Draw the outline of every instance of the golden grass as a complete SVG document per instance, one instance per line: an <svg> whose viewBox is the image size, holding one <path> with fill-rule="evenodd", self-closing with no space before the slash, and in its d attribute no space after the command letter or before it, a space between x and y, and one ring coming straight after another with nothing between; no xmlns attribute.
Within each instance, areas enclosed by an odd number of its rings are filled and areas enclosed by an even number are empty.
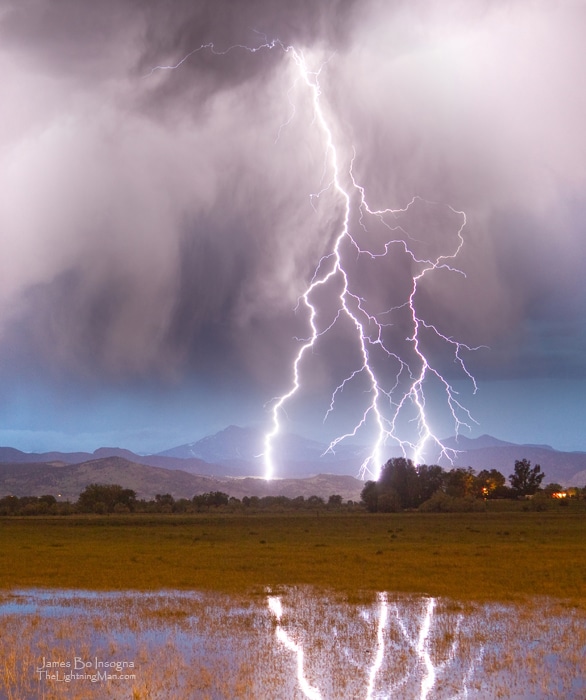
<svg viewBox="0 0 586 700"><path fill-rule="evenodd" d="M449 597L461 600L512 600L540 595L586 603L586 516L565 511L540 513L406 514L277 514L206 516L121 516L49 518L5 518L0 521L0 588L42 587L124 590L192 589L234 592L284 585L311 585L352 593L363 591L390 591Z"/></svg>

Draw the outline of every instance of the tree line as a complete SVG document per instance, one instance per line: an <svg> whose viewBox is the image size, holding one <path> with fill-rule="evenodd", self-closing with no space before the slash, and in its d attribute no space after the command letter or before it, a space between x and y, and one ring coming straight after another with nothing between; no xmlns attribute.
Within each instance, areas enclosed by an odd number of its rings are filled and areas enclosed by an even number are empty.
<svg viewBox="0 0 586 700"><path fill-rule="evenodd" d="M86 487L75 502L59 501L52 495L18 497L13 495L0 498L0 515L67 515L79 513L107 514L142 513L194 513L218 510L260 510L264 511L340 509L355 506L352 501L345 503L340 495L334 493L327 500L318 496L288 498L284 496L247 496L239 499L220 491L216 491L195 495L192 499L182 498L176 499L170 494L158 494L152 500L138 499L135 491L116 484L102 484L94 483Z"/></svg>
<svg viewBox="0 0 586 700"><path fill-rule="evenodd" d="M409 458L391 458L384 466L377 481L367 481L361 493L362 500L370 512L393 512L406 509L443 510L468 505L473 509L474 503L482 500L502 498L515 499L534 495L539 491L545 475L538 464L532 467L530 460L524 459L515 461L514 471L508 478L509 486L504 475L496 469L484 470L477 473L470 467L466 468L458 467L447 471L436 465L415 465ZM563 490L559 484L551 484L546 487L551 493Z"/></svg>
<svg viewBox="0 0 586 700"><path fill-rule="evenodd" d="M6 496L0 499L0 516L13 515L67 515L79 513L107 514L142 513L175 513L184 514L211 511L311 511L365 508L371 512L395 512L407 509L416 509L432 511L471 510L483 507L482 501L490 499L514 499L537 495L547 496L563 490L559 484L549 484L542 489L541 484L545 477L539 464L532 467L527 459L516 461L513 473L507 478L496 469L484 470L477 473L471 468L454 468L448 471L436 465L416 465L408 458L392 458L384 465L378 481L367 481L361 493L361 503L345 502L339 494L333 494L327 500L316 495L291 498L284 496L246 496L240 499L219 491L198 494L191 498L175 498L170 494L158 494L152 500L138 499L135 491L116 484L89 484L79 496L76 502L60 501L53 495L31 496ZM586 498L586 488L570 490L575 497Z"/></svg>

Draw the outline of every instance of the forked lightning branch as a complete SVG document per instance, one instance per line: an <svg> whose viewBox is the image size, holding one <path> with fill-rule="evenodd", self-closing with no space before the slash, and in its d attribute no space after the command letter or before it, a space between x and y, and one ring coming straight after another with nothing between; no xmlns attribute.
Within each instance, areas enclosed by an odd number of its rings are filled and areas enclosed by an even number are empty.
<svg viewBox="0 0 586 700"><path fill-rule="evenodd" d="M418 292L425 278L439 271L464 274L453 265L464 243L465 213L443 204L425 201L415 195L403 208L376 208L369 206L366 189L357 179L354 166L357 155L354 144L336 144L337 132L326 107L327 91L319 81L328 62L310 66L301 48L267 40L257 46L234 45L219 51L212 42L196 48L173 65L157 66L151 72L178 69L199 52L208 51L219 57L234 51L278 51L291 61L313 116L309 128L315 130L323 149L322 191L308 194L312 200L326 192L334 198L336 210L343 211L337 231L333 236L316 226L315 237L331 235L329 251L316 263L315 271L300 300L308 315L308 332L292 361L289 389L269 403L272 423L264 438L264 475L267 480L278 475L276 444L281 433L287 405L304 387L304 365L323 337L333 332L335 325L344 323L350 330L350 342L358 348L356 365L341 380L332 393L324 420L333 412L353 383L366 387L358 418L351 428L331 441L328 450L333 452L342 441L360 437L363 431L375 436L368 455L360 467L359 477L377 479L385 459L385 448L389 445L399 446L403 454L419 463L426 449L433 445L435 452L452 459L455 453L436 436L428 413L428 388L432 381L443 397L444 409L452 419L456 434L474 420L458 398L458 392L426 348L430 344L440 347L443 355L449 354L462 376L471 382L474 392L476 385L462 354L474 349L448 335L418 312ZM410 277L402 298L388 308L373 310L361 288L361 281L356 271L355 260L364 258L378 265L389 265L395 255L402 255L409 263ZM404 224L418 207L434 208L442 217L450 217L453 233L447 250L427 252L420 244L421 234L414 237ZM401 343L394 343L389 331L395 324L396 315L408 330ZM288 98L292 87L284 83L283 92ZM405 422L416 428L404 435ZM376 245L372 244L374 228L378 237ZM330 313L320 313L325 302ZM287 127L294 115L281 128Z"/></svg>

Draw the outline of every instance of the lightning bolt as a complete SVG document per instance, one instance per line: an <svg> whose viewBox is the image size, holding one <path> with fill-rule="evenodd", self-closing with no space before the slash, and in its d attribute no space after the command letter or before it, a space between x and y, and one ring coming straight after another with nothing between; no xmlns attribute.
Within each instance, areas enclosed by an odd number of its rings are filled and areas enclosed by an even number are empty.
<svg viewBox="0 0 586 700"><path fill-rule="evenodd" d="M463 230L466 224L465 213L448 206L449 211L460 219L454 251L428 259L418 257L407 244L408 233L399 226L392 226L387 220L409 211L421 199L415 196L405 209L373 210L368 204L364 188L356 180L353 172L354 156L349 164L346 185L342 176L339 152L322 104L322 92L319 80L324 63L316 72L310 69L301 50L277 43L266 44L272 48L277 45L290 54L309 93L317 127L322 134L330 181L323 191L334 190L342 204L343 220L330 252L319 261L313 277L301 299L308 312L310 333L301 346L293 362L293 378L290 390L274 400L272 408L272 428L264 437L265 478L271 479L275 472L273 444L281 430L281 416L287 403L301 388L301 368L304 357L313 350L319 340L344 316L353 325L360 352L361 362L334 390L324 421L334 409L337 398L349 384L358 378L366 378L370 396L361 418L352 430L334 439L326 451L334 452L337 445L348 438L355 437L372 417L377 427L377 438L371 452L360 467L359 474L363 479L370 475L377 479L382 466L382 450L390 439L399 444L405 456L411 456L418 463L428 443L435 443L441 454L451 459L456 451L446 447L434 434L426 416L426 381L431 374L441 383L457 434L463 426L470 428L470 422L475 422L470 413L459 401L455 389L428 359L422 348L421 331L425 329L452 349L454 359L477 392L477 386L462 357L462 352L476 350L443 334L437 327L419 316L416 307L417 292L423 278L433 271L444 269L463 275L449 263L458 255L464 243ZM399 246L420 270L413 276L410 293L402 305L377 314L368 312L366 300L354 289L351 277L344 263L346 249L371 259L387 257L393 246ZM417 362L409 362L388 347L384 340L386 321L380 319L402 308L408 309L412 332L408 340L412 346ZM398 231L406 235L386 240L381 254L362 247L350 230L354 208L358 208L358 227L368 233L366 218L374 218L393 234ZM318 322L318 308L311 299L316 291L329 285L334 290L341 285L341 291L332 293L337 299L337 314L330 324L322 328ZM371 354L377 348L399 368L391 389L385 388L371 362ZM414 441L401 438L396 426L408 405L415 408L419 439ZM408 389L399 390L403 375L409 375Z"/></svg>
<svg viewBox="0 0 586 700"><path fill-rule="evenodd" d="M313 114L313 126L320 134L324 155L322 182L327 181L321 191L310 196L314 206L326 191L339 201L341 222L327 253L319 260L312 278L298 302L308 315L309 336L302 341L292 363L292 377L289 390L271 401L271 427L264 437L264 477L269 480L275 476L275 442L282 430L282 419L287 404L303 387L302 371L304 360L336 324L344 321L351 327L359 358L356 366L333 391L323 422L330 416L345 389L366 381L366 399L363 411L353 428L332 440L326 451L334 453L339 444L374 426L376 435L372 449L359 468L359 477L378 479L383 463L383 450L390 441L400 447L404 455L419 463L426 449L432 444L451 461L457 452L445 446L435 434L427 415L429 381L438 383L453 421L456 434L475 420L458 399L458 393L426 354L423 336L432 338L450 351L454 362L476 392L476 384L463 359L464 352L478 349L457 341L423 318L417 310L418 293L425 278L440 270L461 274L452 264L464 244L465 212L415 197L402 209L374 209L368 203L365 190L354 175L355 151L350 158L344 158L334 136L334 130L325 108L320 79L327 60L312 70L302 49L263 37L262 43L254 47L237 44L220 51L211 43L201 45L174 64L156 66L149 72L178 69L196 53L207 50L218 56L237 50L253 53L264 50L280 50L293 62L298 80L305 88ZM358 280L352 273L352 262L363 259L384 262L393 251L405 256L412 267L411 285L402 302L387 309L371 311L368 299L360 294ZM457 222L452 250L430 256L418 251L424 245L400 224L419 207L433 207L453 217ZM408 326L407 350L390 346L388 335L398 314ZM335 306L334 319L324 324L320 316L321 307L316 298L324 292ZM416 424L415 437L401 437L401 423ZM365 243L373 227L385 234L383 242ZM293 104L293 113L280 129L276 139L296 115ZM384 371L377 367L381 356L386 363Z"/></svg>
<svg viewBox="0 0 586 700"><path fill-rule="evenodd" d="M419 631L416 639L409 630L409 626L413 624L413 609L408 605L402 615L397 602L393 605L392 610L394 617L394 621L411 649L415 652L417 659L417 664L415 668L405 669L403 678L390 688L390 697L395 697L399 691L408 684L413 686L414 682L413 676L421 676L421 682L418 700L426 700L437 685L437 680L447 673L454 676L454 667L459 664L466 669L460 682L460 691L451 697L451 700L468 697L468 686L473 678L484 655L485 649L484 643L480 643L480 650L468 659L464 654L461 658L456 657L459 647L459 636L461 629L465 622L464 615L460 613L453 625L453 639L444 660L434 665L430 649L433 633L438 634L442 628L441 619L433 620L438 616L436 599L428 598L425 605L425 610L421 616ZM462 634L466 637L472 633L466 629Z"/></svg>
<svg viewBox="0 0 586 700"><path fill-rule="evenodd" d="M384 631L387 624L388 614L388 605L386 593L383 592L378 594L378 601L380 606L379 619L377 630L377 641L375 658L369 673L369 679L366 694L366 700L372 700L374 696L375 682L383 662L385 653Z"/></svg>
<svg viewBox="0 0 586 700"><path fill-rule="evenodd" d="M456 700L468 696L468 688L476 673L485 651L484 639L479 639L479 649L473 653L472 647L458 656L460 637L471 641L477 623L473 616L467 618L461 611L453 621L435 598L390 601L387 592L377 593L377 603L362 613L362 619L369 625L378 616L376 628L376 652L370 663L363 658L358 667L365 675L363 688L365 699L405 697L427 700L438 695ZM296 683L303 695L310 700L320 700L329 694L310 684L305 670L306 660L302 642L293 640L296 635L287 627L298 624L300 629L311 634L316 619L304 620L294 602L288 601L295 614L287 619L284 615L282 597L268 593L267 606L275 621L275 637L281 645L296 656ZM331 657L321 644L314 647L321 650L325 657L312 656L314 669L330 662ZM456 694L448 696L444 681L457 678L459 689ZM443 636L448 628L451 634L444 643ZM325 673L323 686L328 686ZM356 640L360 635L354 634L351 639ZM341 673L350 673L346 667ZM384 664L387 672L381 673ZM355 691L352 697L360 697Z"/></svg>
<svg viewBox="0 0 586 700"><path fill-rule="evenodd" d="M295 642L290 636L281 624L281 620L283 613L281 598L278 596L269 596L267 601L269 609L276 619L276 636L280 643L286 648L294 653L297 657L297 681L301 690L308 700L322 700L322 696L319 690L310 684L305 676L304 667L304 654L303 647Z"/></svg>
<svg viewBox="0 0 586 700"><path fill-rule="evenodd" d="M420 632L417 644L417 652L425 668L426 673L422 681L421 694L421 700L425 700L435 684L436 678L436 672L429 653L428 644L429 636L435 603L434 599L430 598L428 602L426 613Z"/></svg>

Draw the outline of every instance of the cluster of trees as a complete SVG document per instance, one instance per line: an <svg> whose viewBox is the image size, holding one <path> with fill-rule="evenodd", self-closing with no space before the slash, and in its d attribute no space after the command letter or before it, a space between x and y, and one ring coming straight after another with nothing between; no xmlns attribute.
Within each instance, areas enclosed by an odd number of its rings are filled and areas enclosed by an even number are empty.
<svg viewBox="0 0 586 700"><path fill-rule="evenodd" d="M539 464L534 466L526 459L516 461L513 473L508 477L509 485L502 473L495 469L476 472L471 468L454 468L447 471L436 465L415 465L410 459L394 458L385 463L378 481L367 481L361 493L362 504L371 512L393 512L405 509L442 510L475 509L483 500L499 498L518 498L539 493L546 496L563 490L559 484L549 484L541 490L541 484L545 476ZM327 501L319 496L288 498L284 496L246 497L239 499L220 491L199 494L190 499L182 498L176 499L170 494L159 494L152 500L139 500L135 491L116 484L100 484L94 483L85 488L76 502L59 501L52 495L19 497L11 496L0 498L0 515L66 515L76 513L191 513L215 510L242 511L332 510L351 509L358 505L350 501L344 504L341 495L331 495ZM570 490L575 497L586 498L586 488Z"/></svg>
<svg viewBox="0 0 586 700"><path fill-rule="evenodd" d="M6 496L0 499L0 515L47 515L51 514L62 515L66 515L74 512L74 506L68 502L58 502L54 495L44 495L39 497L33 496L20 497L14 496Z"/></svg>
<svg viewBox="0 0 586 700"><path fill-rule="evenodd" d="M507 487L505 476L495 469L481 471L477 473L471 468L454 468L447 471L436 465L420 465L416 467L410 459L402 458L392 458L385 464L377 481L367 481L361 495L362 499L369 511L393 512L398 510L419 508L428 503L431 509L435 504L439 510L442 504L446 505L449 499L465 499L471 502L478 499L509 498L516 498L533 495L538 491L545 476L539 464L532 467L530 462L525 459L516 461L514 471L509 477L509 484ZM551 486L562 488L556 484Z"/></svg>
<svg viewBox="0 0 586 700"><path fill-rule="evenodd" d="M0 515L66 515L74 513L92 513L96 514L123 513L186 513L203 512L221 508L225 510L261 510L265 511L339 509L343 506L342 496L335 494L330 496L327 501L319 496L288 498L284 496L246 497L239 499L220 491L209 492L197 495L190 499L182 498L176 499L170 494L157 494L153 500L137 499L136 492L116 484L90 484L80 495L77 502L59 501L52 495L25 497L7 496L0 499ZM353 506L353 502L348 502L347 506Z"/></svg>

